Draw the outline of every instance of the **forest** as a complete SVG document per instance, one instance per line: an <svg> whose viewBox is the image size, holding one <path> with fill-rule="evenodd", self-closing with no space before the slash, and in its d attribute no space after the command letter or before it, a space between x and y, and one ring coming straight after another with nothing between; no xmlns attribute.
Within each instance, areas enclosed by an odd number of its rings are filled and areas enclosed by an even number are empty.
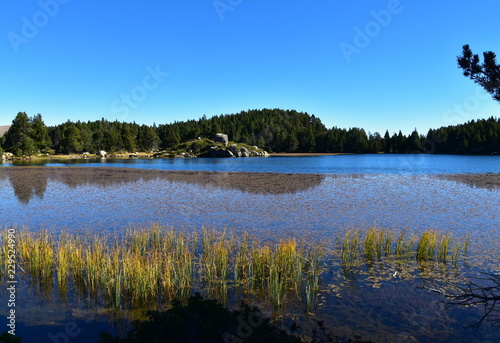
<svg viewBox="0 0 500 343"><path fill-rule="evenodd" d="M363 128L327 128L317 116L293 110L271 109L241 111L240 113L215 116L208 118L204 116L200 119L149 126L102 119L98 121L76 122L69 121L56 126L46 126L40 113L30 118L25 112L19 112L12 122L11 126L0 140L0 151L10 152L17 156L31 156L38 153L55 154L77 154L85 152L96 153L100 150L112 152L124 151L128 152L166 150L172 149L181 143L200 137L211 138L219 132L228 134L231 141L259 146L269 152L306 153L310 152L333 153L401 153L478 154L498 154L500 150L500 119L492 117L486 119L472 120L463 124L429 130L425 135L414 131L409 135L404 135L400 132L391 134L387 131L382 135L378 133L367 133Z"/></svg>

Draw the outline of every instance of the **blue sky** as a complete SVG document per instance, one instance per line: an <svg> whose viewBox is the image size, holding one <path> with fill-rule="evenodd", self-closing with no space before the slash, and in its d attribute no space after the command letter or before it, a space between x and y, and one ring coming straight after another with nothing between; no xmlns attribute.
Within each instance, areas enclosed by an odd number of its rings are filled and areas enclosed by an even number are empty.
<svg viewBox="0 0 500 343"><path fill-rule="evenodd" d="M59 0L17 1L2 1L0 15L0 125L9 125L18 111L26 111L30 116L41 113L47 125L55 125L66 121L107 119L148 124L158 124L262 108L294 109L316 115L329 127L360 127L372 132L399 131L408 134L416 127L423 134L430 128L457 124L473 119L500 115L500 106L478 86L462 75L456 64L456 58L465 43L476 53L491 50L500 54L498 18L500 6L499 0L438 2L419 0L354 1L186 0L113 0L99 1Z"/></svg>

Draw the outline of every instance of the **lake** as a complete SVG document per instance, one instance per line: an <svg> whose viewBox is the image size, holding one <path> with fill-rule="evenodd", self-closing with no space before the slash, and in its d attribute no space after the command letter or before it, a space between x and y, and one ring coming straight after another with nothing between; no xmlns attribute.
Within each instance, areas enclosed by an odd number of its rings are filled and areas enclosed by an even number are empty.
<svg viewBox="0 0 500 343"><path fill-rule="evenodd" d="M53 160L19 161L0 163L0 166L23 165L65 166L69 165L90 167L105 166L168 170L213 171L222 172L258 172L291 173L342 174L390 174L403 175L471 173L500 173L500 156L469 156L414 154L406 155L361 154L359 155L320 156L294 157L248 158L192 158L184 159L180 158L164 159L107 159Z"/></svg>
<svg viewBox="0 0 500 343"><path fill-rule="evenodd" d="M311 242L327 242L351 229L386 228L397 231L406 228L416 235L430 229L449 234L458 239L470 237L469 270L498 271L500 234L498 227L500 211L500 194L498 185L450 175L500 174L500 156L402 155L342 155L335 156L250 158L244 159L148 159L5 162L0 169L0 219L3 227L26 226L30 231L45 228L57 233L63 230L73 233L88 232L122 234L129 228L143 227L155 223L178 230L198 231L203 227L233 232L237 235L246 232L265 240L273 241L285 237L295 237ZM500 341L500 332L486 323L477 332L463 327L466 322L478 318L479 312L456 308L445 310L434 302L440 298L423 290L414 289L414 280L391 280L375 288L364 273L353 280L333 273L324 276L321 305L316 315L327 320L344 333L351 328L364 337L380 341L423 342L445 341L465 342ZM90 313L83 303L64 305L57 301L47 304L26 288L26 297L19 306L29 308L19 320L28 337L60 328L69 320L88 326L81 318ZM106 316L99 312L91 327L105 327ZM44 166L49 168L26 169L25 166ZM79 336L75 341L87 341L88 337ZM50 309L52 315L44 316L44 309Z"/></svg>

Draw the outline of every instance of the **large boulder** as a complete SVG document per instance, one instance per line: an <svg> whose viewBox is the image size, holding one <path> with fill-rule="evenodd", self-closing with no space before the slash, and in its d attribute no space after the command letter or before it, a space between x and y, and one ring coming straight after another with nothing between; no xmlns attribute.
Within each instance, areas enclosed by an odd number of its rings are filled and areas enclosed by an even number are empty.
<svg viewBox="0 0 500 343"><path fill-rule="evenodd" d="M250 152L246 147L242 147L241 150L241 156L244 157L250 157Z"/></svg>
<svg viewBox="0 0 500 343"><path fill-rule="evenodd" d="M10 159L8 160L13 159L14 155L12 153L8 152L4 152L2 156L2 160L8 159Z"/></svg>
<svg viewBox="0 0 500 343"><path fill-rule="evenodd" d="M223 145L226 146L227 146L229 141L228 136L227 134L219 133L217 133L214 137L214 142L221 143L225 144Z"/></svg>
<svg viewBox="0 0 500 343"><path fill-rule="evenodd" d="M234 157L234 155L230 150L224 149L219 149L216 147L210 147L210 157Z"/></svg>
<svg viewBox="0 0 500 343"><path fill-rule="evenodd" d="M101 158L106 158L107 152L103 150L101 150L100 149L99 154Z"/></svg>
<svg viewBox="0 0 500 343"><path fill-rule="evenodd" d="M237 144L233 144L226 150L228 150L236 157L242 157L242 152L241 154L240 148L238 148Z"/></svg>

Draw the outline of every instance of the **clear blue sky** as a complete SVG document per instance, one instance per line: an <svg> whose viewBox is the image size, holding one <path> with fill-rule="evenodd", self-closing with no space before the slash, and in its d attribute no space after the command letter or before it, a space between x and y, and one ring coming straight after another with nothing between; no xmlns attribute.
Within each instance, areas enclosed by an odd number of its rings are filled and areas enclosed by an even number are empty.
<svg viewBox="0 0 500 343"><path fill-rule="evenodd" d="M500 104L495 102L457 68L456 59L464 44L470 44L474 53L490 50L500 53L499 19L500 7L498 0L470 1L458 0L450 2L424 0L344 1L194 0L127 0L86 1L70 0L10 1L2 1L0 15L0 125L9 125L18 111L26 111L30 116L41 113L47 125L55 125L66 121L107 119L148 124L166 123L251 109L270 108L295 109L319 116L327 127L361 127L371 132L402 131L408 135L415 127L423 134L430 128L451 125L474 119L500 115Z"/></svg>

